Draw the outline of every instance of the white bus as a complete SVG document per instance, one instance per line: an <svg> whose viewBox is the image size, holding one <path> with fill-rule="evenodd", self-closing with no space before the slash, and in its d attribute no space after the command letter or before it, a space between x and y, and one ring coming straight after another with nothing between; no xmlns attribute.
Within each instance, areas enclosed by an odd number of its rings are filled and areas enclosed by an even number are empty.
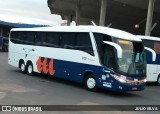
<svg viewBox="0 0 160 114"><path fill-rule="evenodd" d="M137 36L141 38L144 45L145 46L146 46L152 49L156 52L156 61L152 61L151 58L152 57L150 53L148 53L146 54L147 64L147 70L146 68L147 72L147 81L150 82L156 82L158 86L159 84L160 86L160 38L156 37L146 36L139 36L141 35Z"/></svg>
<svg viewBox="0 0 160 114"><path fill-rule="evenodd" d="M11 66L19 67L22 72L31 75L35 72L49 75L84 84L88 90L94 90L98 88L102 88L111 90L116 91L140 91L144 89L145 84L146 80L145 65L145 60L143 55L144 49L141 39L137 38L136 36L126 32L119 30L105 27L93 26L61 26L57 27L31 28L20 28L12 29L10 34L9 45L9 56L8 61Z"/></svg>

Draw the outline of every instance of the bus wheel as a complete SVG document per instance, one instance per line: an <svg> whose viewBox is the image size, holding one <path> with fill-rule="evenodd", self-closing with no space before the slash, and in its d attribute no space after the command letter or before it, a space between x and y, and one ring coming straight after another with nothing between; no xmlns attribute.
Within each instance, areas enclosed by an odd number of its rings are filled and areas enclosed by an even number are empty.
<svg viewBox="0 0 160 114"><path fill-rule="evenodd" d="M21 61L19 65L20 69L21 72L24 73L26 72L26 70L25 66L24 61Z"/></svg>
<svg viewBox="0 0 160 114"><path fill-rule="evenodd" d="M160 74L157 79L157 85L160 86Z"/></svg>
<svg viewBox="0 0 160 114"><path fill-rule="evenodd" d="M85 81L85 85L87 89L87 90L91 91L95 91L96 89L96 82L95 78L91 75L90 75L86 77Z"/></svg>
<svg viewBox="0 0 160 114"><path fill-rule="evenodd" d="M26 70L27 68L27 74L29 75L33 75L34 71L33 70L33 66L31 62L30 61L27 65Z"/></svg>

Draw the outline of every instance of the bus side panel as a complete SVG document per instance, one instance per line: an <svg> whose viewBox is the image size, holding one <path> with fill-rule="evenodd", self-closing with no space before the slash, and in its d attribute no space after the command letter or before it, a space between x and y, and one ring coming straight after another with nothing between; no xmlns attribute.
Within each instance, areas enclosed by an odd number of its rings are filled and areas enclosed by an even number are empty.
<svg viewBox="0 0 160 114"><path fill-rule="evenodd" d="M56 60L58 65L59 64L65 65L64 69L65 67L64 71L66 79L69 80L81 83L83 82L83 80L85 72L89 72L92 73L95 78L98 79L98 77L100 77L102 70L99 70L102 68L99 66L91 65L87 64L72 62L66 61ZM57 66L55 63L55 69L57 68L56 65Z"/></svg>
<svg viewBox="0 0 160 114"><path fill-rule="evenodd" d="M157 54L156 57L156 61L158 61L157 67L156 71L157 69L156 73L157 71L157 77L158 79L158 77L160 74L160 54ZM157 78L156 80L157 82Z"/></svg>
<svg viewBox="0 0 160 114"><path fill-rule="evenodd" d="M43 57L39 57L36 63L36 67L33 69L37 69L40 73L46 74L48 75L57 77L69 80L81 83L83 82L84 73L88 71L93 74L93 76L97 79L101 76L102 70L101 66L98 66L86 64L75 62L61 60L50 58Z"/></svg>
<svg viewBox="0 0 160 114"><path fill-rule="evenodd" d="M39 56L41 59L41 64L46 62L46 58L48 63L48 65L50 60L52 64L54 64L54 67L58 67L58 70L61 72L65 72L63 73L59 73L63 75L66 74L67 71L66 71L70 66L71 65L66 63L69 62L76 63L80 63L94 65L99 65L99 63L97 59L96 60L95 56L91 56L91 55L85 52L79 50L63 49L59 48L45 47L36 46L36 48L34 48L35 55L37 58L37 60L34 60L36 64L36 61L37 63ZM34 66L34 69L37 69L37 66ZM54 62L52 63L52 58ZM77 68L79 69L82 67ZM58 60L58 64L57 62Z"/></svg>
<svg viewBox="0 0 160 114"><path fill-rule="evenodd" d="M109 76L111 72L111 71L104 67L100 66L92 65L81 63L74 62L61 60L53 59L54 61L53 68L51 69L55 71L55 73L53 75L48 71L47 75L54 76L60 78L61 78L75 82L82 83L83 83L85 76L85 72L90 72L92 75L96 80L97 87L111 90L115 91L119 91L120 90L117 86L121 84L112 77L111 76L105 79L102 78L102 75L106 75L106 73L103 69L106 71L108 71ZM49 64L52 59L52 58L47 58L47 63L45 64L49 65ZM41 57L41 62L42 62L46 59L45 57ZM40 73L46 74L42 69L42 72Z"/></svg>
<svg viewBox="0 0 160 114"><path fill-rule="evenodd" d="M147 81L152 82L158 81L157 80L157 78L159 74L160 70L160 54L157 54L156 57L156 61L152 61L152 55L151 54L147 54L146 56L147 60Z"/></svg>
<svg viewBox="0 0 160 114"><path fill-rule="evenodd" d="M17 53L19 48L16 44L14 44L11 42L9 42L9 48L8 59L8 63L13 66L16 67L18 67L18 62L17 62L19 55L18 54L20 53Z"/></svg>
<svg viewBox="0 0 160 114"><path fill-rule="evenodd" d="M147 64L147 81L153 82L157 80L157 69L159 65L151 64Z"/></svg>

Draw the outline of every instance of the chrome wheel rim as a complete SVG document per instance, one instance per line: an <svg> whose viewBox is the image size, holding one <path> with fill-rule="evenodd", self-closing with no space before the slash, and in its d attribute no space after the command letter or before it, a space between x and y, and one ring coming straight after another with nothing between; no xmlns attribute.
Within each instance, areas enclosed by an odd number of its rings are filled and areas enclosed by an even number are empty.
<svg viewBox="0 0 160 114"><path fill-rule="evenodd" d="M23 62L21 65L21 71L24 71L25 70L25 66Z"/></svg>
<svg viewBox="0 0 160 114"><path fill-rule="evenodd" d="M160 84L160 76L158 79L158 84Z"/></svg>
<svg viewBox="0 0 160 114"><path fill-rule="evenodd" d="M89 89L93 89L95 87L96 83L95 79L93 78L88 78L87 82L87 86Z"/></svg>
<svg viewBox="0 0 160 114"><path fill-rule="evenodd" d="M31 74L33 70L32 65L29 65L28 68L28 73Z"/></svg>

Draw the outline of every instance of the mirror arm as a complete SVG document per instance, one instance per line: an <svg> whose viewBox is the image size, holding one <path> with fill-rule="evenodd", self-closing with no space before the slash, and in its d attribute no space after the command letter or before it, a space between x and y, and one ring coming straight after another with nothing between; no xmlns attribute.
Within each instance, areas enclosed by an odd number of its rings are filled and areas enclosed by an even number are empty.
<svg viewBox="0 0 160 114"><path fill-rule="evenodd" d="M122 58L122 50L121 46L113 42L105 41L103 41L103 43L113 46L115 49L116 47L117 53L118 58Z"/></svg>
<svg viewBox="0 0 160 114"><path fill-rule="evenodd" d="M155 61L156 59L156 54L154 50L150 48L146 47L144 47L144 49L152 53L152 61Z"/></svg>

